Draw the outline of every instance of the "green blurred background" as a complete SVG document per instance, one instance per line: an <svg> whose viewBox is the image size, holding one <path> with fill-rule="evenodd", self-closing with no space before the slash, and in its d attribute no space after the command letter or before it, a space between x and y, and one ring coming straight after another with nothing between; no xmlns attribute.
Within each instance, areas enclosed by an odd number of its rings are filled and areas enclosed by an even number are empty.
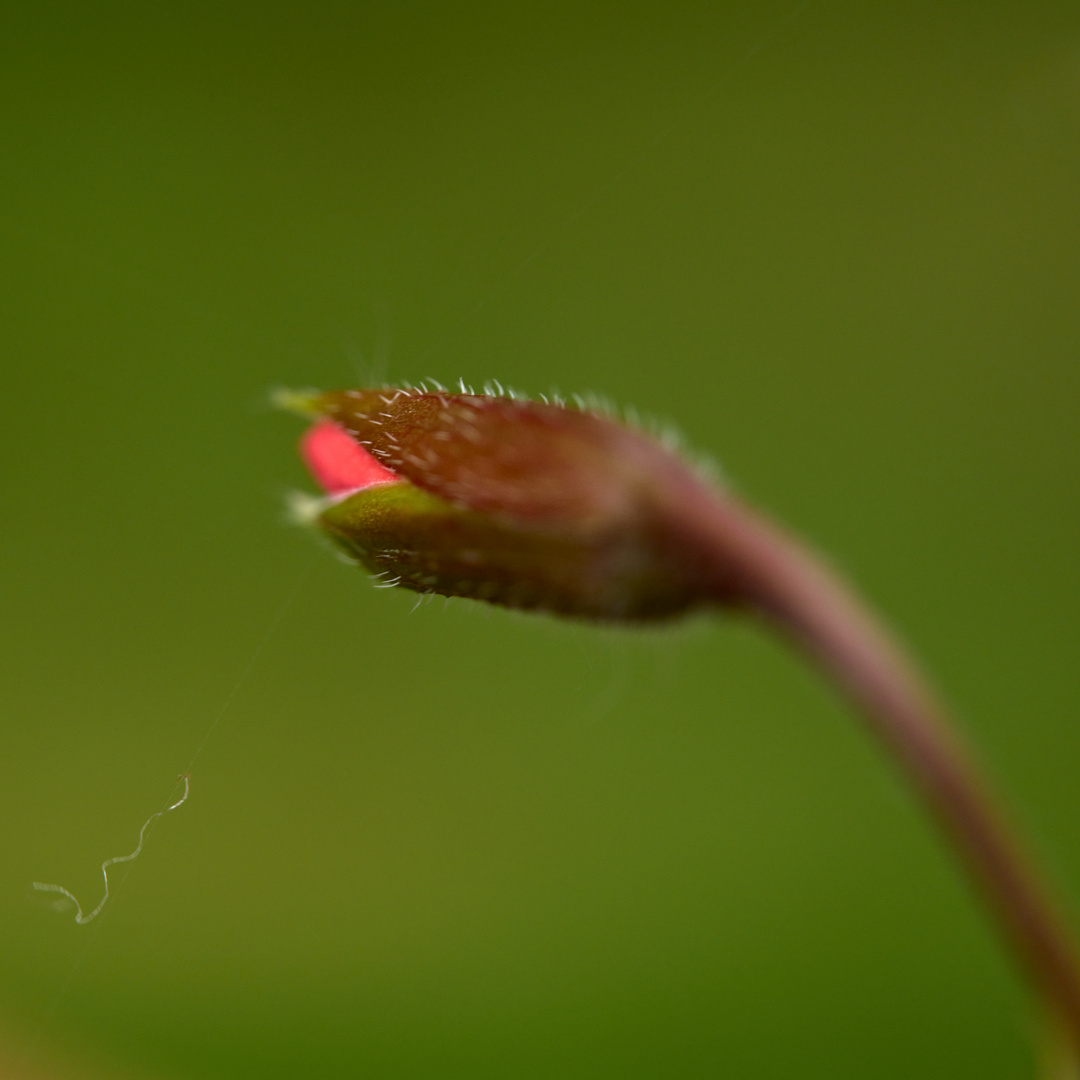
<svg viewBox="0 0 1080 1080"><path fill-rule="evenodd" d="M0 1040L3 1076L217 1077L465 1077L1006 1078L1032 1074L1030 1003L971 896L893 771L816 676L749 626L710 622L622 633L440 602L411 612L411 595L378 590L283 518L284 493L308 485L294 454L298 423L265 405L272 386L496 378L529 392L597 390L676 424L746 492L821 546L886 611L943 687L1075 912L1080 905L1080 494L1080 10L1074 2L929 3L772 0L737 4L6 4L0 19L0 339L5 407L0 766ZM190 803L160 822L98 922L85 928L50 910L28 884L56 880L96 903L102 858L127 851L227 705L194 765Z"/></svg>

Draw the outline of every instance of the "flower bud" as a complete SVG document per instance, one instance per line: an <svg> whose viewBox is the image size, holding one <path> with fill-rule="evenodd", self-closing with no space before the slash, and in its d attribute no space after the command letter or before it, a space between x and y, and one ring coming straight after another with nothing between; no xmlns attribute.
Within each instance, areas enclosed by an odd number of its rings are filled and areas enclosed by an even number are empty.
<svg viewBox="0 0 1080 1080"><path fill-rule="evenodd" d="M511 607L608 620L656 618L675 614L705 601L701 562L672 525L670 491L691 492L703 487L688 467L651 437L594 412L507 397L412 390L346 390L287 399L320 418L302 439L301 452L311 472L328 494L317 523L357 561L389 582L418 592L475 598Z"/></svg>

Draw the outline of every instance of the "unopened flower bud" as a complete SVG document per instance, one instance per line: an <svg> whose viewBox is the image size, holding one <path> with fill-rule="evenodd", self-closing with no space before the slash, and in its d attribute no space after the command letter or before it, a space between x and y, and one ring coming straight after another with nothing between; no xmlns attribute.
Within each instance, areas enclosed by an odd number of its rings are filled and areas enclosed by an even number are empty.
<svg viewBox="0 0 1080 1080"><path fill-rule="evenodd" d="M420 592L480 599L511 607L610 620L654 618L676 614L705 601L704 568L671 523L671 491L694 491L700 483L688 467L653 438L594 412L507 397L412 390L349 390L289 398L319 419L302 439L301 455L328 496L317 523L362 565L391 583Z"/></svg>

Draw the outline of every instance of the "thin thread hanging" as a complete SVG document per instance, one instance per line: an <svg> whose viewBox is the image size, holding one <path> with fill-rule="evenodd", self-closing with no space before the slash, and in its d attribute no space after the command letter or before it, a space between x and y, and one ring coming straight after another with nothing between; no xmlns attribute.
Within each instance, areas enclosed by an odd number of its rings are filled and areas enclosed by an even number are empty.
<svg viewBox="0 0 1080 1080"><path fill-rule="evenodd" d="M108 869L115 864L131 861L138 857L142 849L146 832L153 822L165 814L178 808L186 802L190 792L190 779L188 773L177 778L184 783L184 792L177 801L149 817L140 830L137 846L130 854L112 857L103 862L101 868L104 884L104 895L96 907L89 914L84 914L81 905L72 892L60 885L37 882L31 883L34 890L58 893L67 898L74 904L76 909L75 920L77 924L82 925L91 922L100 912L109 898L109 888Z"/></svg>

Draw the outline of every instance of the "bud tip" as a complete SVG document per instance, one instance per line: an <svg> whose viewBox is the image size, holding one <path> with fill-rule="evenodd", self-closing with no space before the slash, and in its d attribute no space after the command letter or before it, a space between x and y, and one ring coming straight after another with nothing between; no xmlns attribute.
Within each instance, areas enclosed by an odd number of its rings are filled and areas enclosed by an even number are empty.
<svg viewBox="0 0 1080 1080"><path fill-rule="evenodd" d="M283 387L279 387L272 390L269 395L270 404L280 410L290 412L305 418L315 417L321 415L316 401L320 395L320 391L312 389L298 390Z"/></svg>
<svg viewBox="0 0 1080 1080"><path fill-rule="evenodd" d="M331 496L343 496L374 485L398 481L399 477L381 464L358 441L335 422L324 419L317 422L302 436L300 444L301 455L312 475L324 490Z"/></svg>

